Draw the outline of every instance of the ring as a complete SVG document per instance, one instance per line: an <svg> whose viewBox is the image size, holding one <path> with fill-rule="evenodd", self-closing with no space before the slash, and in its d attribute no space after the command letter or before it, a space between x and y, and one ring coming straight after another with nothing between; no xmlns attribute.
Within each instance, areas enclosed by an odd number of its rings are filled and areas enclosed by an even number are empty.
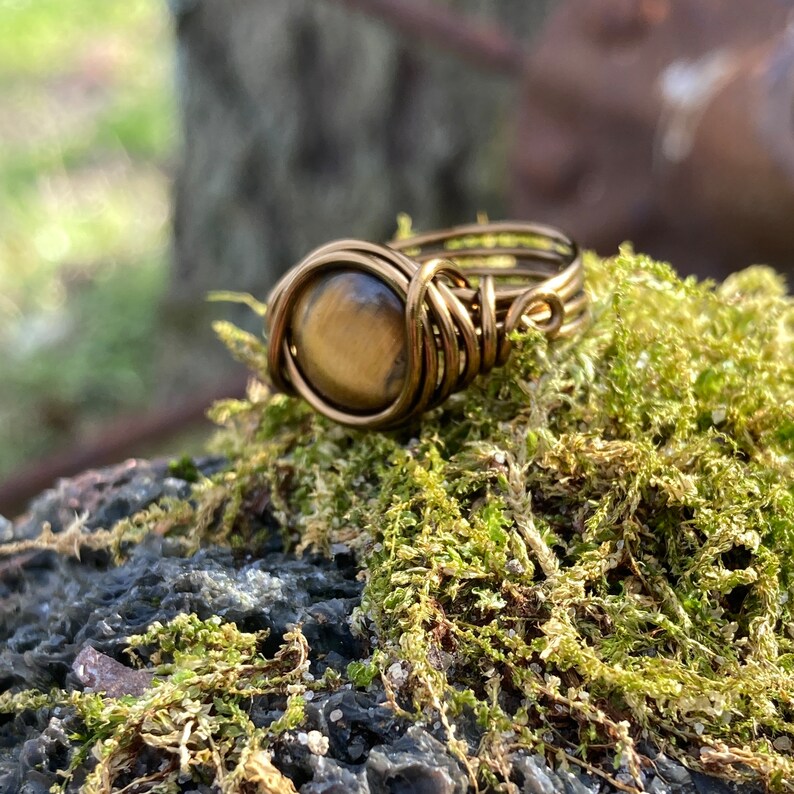
<svg viewBox="0 0 794 794"><path fill-rule="evenodd" d="M350 427L383 430L403 426L468 386L476 376L506 363L512 347L511 334L521 326L540 331L550 338L572 335L585 325L587 310L581 254L575 243L560 231L544 225L514 222L491 222L431 232L381 245L359 240L340 240L318 247L282 277L269 295L267 316L268 366L273 385L280 391L301 396L319 413Z"/></svg>

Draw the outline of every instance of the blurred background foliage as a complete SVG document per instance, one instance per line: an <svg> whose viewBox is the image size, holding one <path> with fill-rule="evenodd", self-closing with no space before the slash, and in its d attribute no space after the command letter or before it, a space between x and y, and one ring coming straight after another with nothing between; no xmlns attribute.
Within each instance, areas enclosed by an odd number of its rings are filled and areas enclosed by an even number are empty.
<svg viewBox="0 0 794 794"><path fill-rule="evenodd" d="M172 79L172 45L165 5L149 0L0 0L0 479L23 462L42 455L61 439L88 433L111 414L144 406L153 386L155 368L151 353L159 300L167 283L170 182L176 132Z"/></svg>

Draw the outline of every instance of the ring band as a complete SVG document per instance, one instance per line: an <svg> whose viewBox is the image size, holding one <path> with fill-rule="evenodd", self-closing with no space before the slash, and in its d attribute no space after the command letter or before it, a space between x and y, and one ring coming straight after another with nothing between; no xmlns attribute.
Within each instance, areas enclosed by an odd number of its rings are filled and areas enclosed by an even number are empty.
<svg viewBox="0 0 794 794"><path fill-rule="evenodd" d="M381 430L402 426L446 400L449 395L467 387L475 377L507 362L512 347L511 334L522 325L539 330L550 338L574 334L585 325L587 312L582 261L577 245L559 230L543 225L515 222L491 222L426 233L384 245L357 240L339 240L317 248L283 276L270 293L267 316L268 368L276 389L301 396L316 410L342 425Z"/></svg>

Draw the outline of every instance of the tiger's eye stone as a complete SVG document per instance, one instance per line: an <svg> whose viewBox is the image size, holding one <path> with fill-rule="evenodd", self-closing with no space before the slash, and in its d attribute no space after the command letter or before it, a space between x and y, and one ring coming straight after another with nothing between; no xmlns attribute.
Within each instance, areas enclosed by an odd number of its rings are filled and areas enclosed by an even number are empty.
<svg viewBox="0 0 794 794"><path fill-rule="evenodd" d="M323 397L340 408L355 411L377 411L386 408L399 394L404 383L407 345L404 324L404 303L392 289L374 276L359 271L336 271L320 275L306 286L295 305L291 320L292 338L296 361L304 377Z"/></svg>

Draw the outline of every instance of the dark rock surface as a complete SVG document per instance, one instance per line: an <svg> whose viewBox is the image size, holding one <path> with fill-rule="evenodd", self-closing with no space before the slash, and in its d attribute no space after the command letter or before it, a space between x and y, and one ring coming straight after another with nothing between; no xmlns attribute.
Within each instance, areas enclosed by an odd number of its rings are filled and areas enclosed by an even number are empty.
<svg viewBox="0 0 794 794"><path fill-rule="evenodd" d="M122 519L132 515L165 497L186 498L190 493L190 483L177 476L173 476L168 462L164 460L152 461L130 459L118 465L96 470L89 470L73 478L60 480L54 488L46 491L32 502L28 511L14 524L0 517L0 541L35 537L39 533L44 522L48 522L56 534L69 526L78 514L86 513L85 527L89 529L109 528ZM207 457L195 461L197 472L208 476L227 465L222 457Z"/></svg>
<svg viewBox="0 0 794 794"><path fill-rule="evenodd" d="M351 633L348 617L359 602L362 587L353 557L341 548L333 558L306 557L299 559L280 550L275 536L271 548L255 558L217 547L204 549L191 557L174 556L162 538L152 537L133 550L124 564L115 568L99 554L69 561L45 552L0 561L0 691L53 687L80 688L82 679L72 669L77 656L118 669L110 660L125 663L126 636L143 631L155 620L166 622L181 613L194 612L204 619L215 614L247 631L270 629L268 654L276 650L284 632L299 621L311 646L310 671L318 677L330 666L342 671L350 661L367 656L366 642ZM385 693L374 683L366 693L348 688L329 694L317 693L307 706L307 724L279 738L272 760L303 794L460 794L470 790L466 770L446 749L441 726L411 725L385 705ZM190 484L173 476L166 464L136 461L64 481L34 502L27 517L14 527L13 537L30 537L45 520L58 532L70 523L75 512L90 511L85 525L93 529L139 510L164 495L188 496ZM57 771L67 765L76 720L68 709L57 708L0 716L0 794L44 794L58 780ZM572 771L552 770L541 756L518 752L512 758L513 780L521 794L585 794L612 790L601 780ZM693 774L662 755L646 773L645 789L661 794L723 794L735 790L705 776ZM257 698L250 709L253 722L262 726L283 714L284 698ZM197 461L205 472L223 465L221 460ZM461 732L475 747L477 739L467 724ZM190 785L184 791L211 791ZM145 772L146 758L141 757L138 765ZM107 657L103 662L88 647Z"/></svg>

